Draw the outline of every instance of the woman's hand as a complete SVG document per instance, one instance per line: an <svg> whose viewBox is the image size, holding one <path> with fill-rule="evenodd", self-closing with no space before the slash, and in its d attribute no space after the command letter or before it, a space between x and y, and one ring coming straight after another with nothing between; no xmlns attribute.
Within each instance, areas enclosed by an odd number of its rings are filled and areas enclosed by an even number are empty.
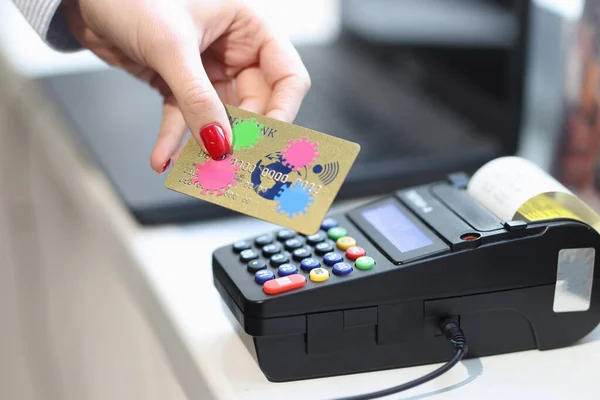
<svg viewBox="0 0 600 400"><path fill-rule="evenodd" d="M290 123L295 118L300 105L310 86L309 75L289 40L273 35L252 10L239 0L64 0L60 12L70 30L79 42L109 64L123 69L158 89L164 97L163 118L157 141L151 156L151 166L158 173L164 172L177 154L188 129L201 146L215 159L230 151L232 137L231 129L223 103L236 105L241 108Z"/></svg>

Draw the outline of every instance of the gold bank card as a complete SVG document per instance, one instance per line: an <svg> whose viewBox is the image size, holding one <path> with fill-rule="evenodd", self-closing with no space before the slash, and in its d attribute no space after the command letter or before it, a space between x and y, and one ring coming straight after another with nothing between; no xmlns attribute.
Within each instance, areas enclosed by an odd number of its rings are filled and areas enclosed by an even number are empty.
<svg viewBox="0 0 600 400"><path fill-rule="evenodd" d="M165 184L167 188L188 195L309 235L317 232L360 150L359 144L250 112L231 106L226 106L233 132L232 152L221 160L213 160L203 151L195 140L189 140L168 176Z"/></svg>

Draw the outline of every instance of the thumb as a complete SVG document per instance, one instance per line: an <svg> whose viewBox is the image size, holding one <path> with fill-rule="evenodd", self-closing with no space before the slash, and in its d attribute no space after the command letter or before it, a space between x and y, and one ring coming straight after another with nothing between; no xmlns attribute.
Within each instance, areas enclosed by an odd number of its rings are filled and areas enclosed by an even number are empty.
<svg viewBox="0 0 600 400"><path fill-rule="evenodd" d="M200 46L196 33L185 36L181 35L166 37L152 47L152 51L144 57L162 77L170 88L174 95L188 127L192 135L200 145L203 150L213 159L218 159L230 152L232 140L231 126L225 108L207 75L200 56Z"/></svg>

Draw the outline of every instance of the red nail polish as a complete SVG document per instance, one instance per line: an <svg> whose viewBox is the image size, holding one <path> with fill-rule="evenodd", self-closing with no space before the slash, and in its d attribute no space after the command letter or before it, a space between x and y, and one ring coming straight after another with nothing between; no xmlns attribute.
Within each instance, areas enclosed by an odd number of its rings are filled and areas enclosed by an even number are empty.
<svg viewBox="0 0 600 400"><path fill-rule="evenodd" d="M218 159L230 151L230 146L225 133L221 126L215 123L205 126L200 132L201 139L209 155L214 159Z"/></svg>
<svg viewBox="0 0 600 400"><path fill-rule="evenodd" d="M160 174L164 173L169 166L171 162L171 159L169 159L163 166L161 171Z"/></svg>

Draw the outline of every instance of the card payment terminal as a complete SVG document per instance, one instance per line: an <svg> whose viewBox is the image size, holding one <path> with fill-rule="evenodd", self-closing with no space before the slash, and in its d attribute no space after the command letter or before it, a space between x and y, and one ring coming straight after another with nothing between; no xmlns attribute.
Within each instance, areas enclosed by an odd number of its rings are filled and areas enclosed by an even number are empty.
<svg viewBox="0 0 600 400"><path fill-rule="evenodd" d="M600 285L595 255L600 249L600 235L588 224L570 219L533 222L501 219L466 194L465 188L470 178L459 174L445 181L404 189L386 197L344 212L331 215L323 221L320 231L308 237L284 228L216 249L213 258L214 282L224 301L243 329L252 338L258 364L268 380L280 382L442 362L449 359L452 353L437 324L440 318L452 317L459 323L469 341L469 358L532 349L554 349L572 344L593 330L600 321L600 290L591 290L585 306L569 310L558 306L557 288L576 287L560 274L575 269L591 271L584 285Z"/></svg>

